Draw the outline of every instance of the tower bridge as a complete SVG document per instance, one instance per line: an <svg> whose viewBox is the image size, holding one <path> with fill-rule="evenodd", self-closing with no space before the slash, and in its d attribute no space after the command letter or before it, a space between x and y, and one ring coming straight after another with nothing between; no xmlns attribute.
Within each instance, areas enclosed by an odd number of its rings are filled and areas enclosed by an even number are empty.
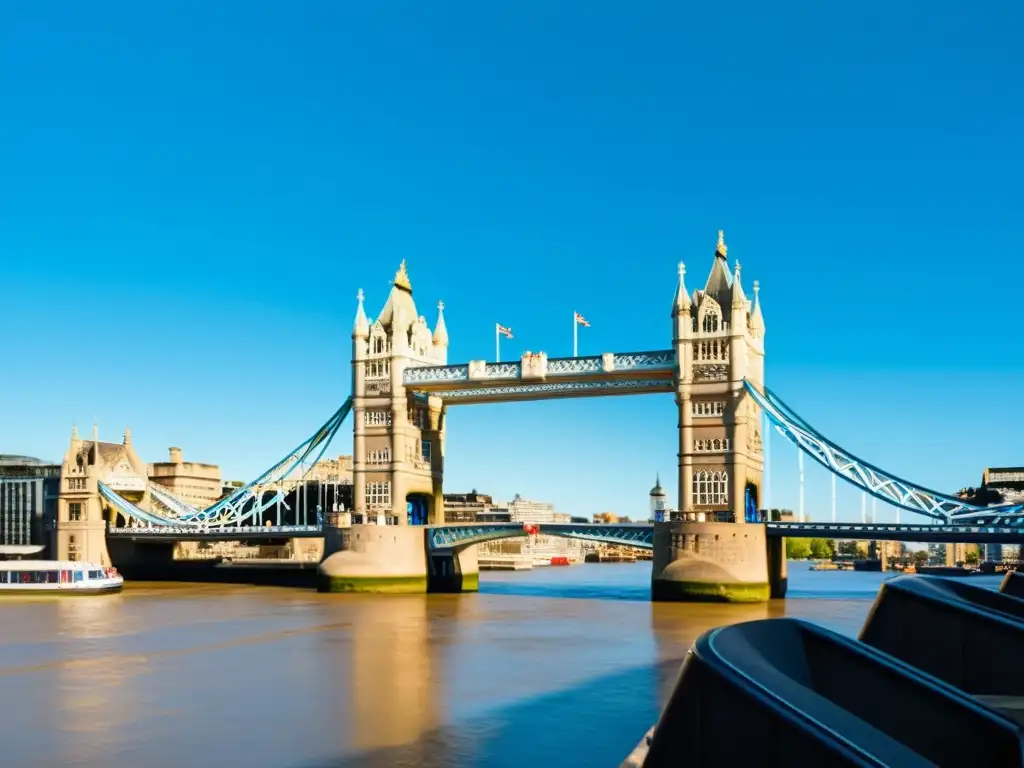
<svg viewBox="0 0 1024 768"><path fill-rule="evenodd" d="M877 498L929 519L929 525L849 529L857 538L952 537L1004 536L1013 541L1024 518L1024 505L980 508L953 496L928 490L860 459L819 433L764 385L766 325L757 281L748 299L738 261L730 268L724 235L720 233L704 288L690 292L681 263L670 311L672 344L662 349L562 358L527 352L514 361L448 362L449 335L441 302L433 329L418 311L405 261L400 266L381 311L371 320L359 290L352 339L352 395L310 437L255 480L202 510L149 483L127 433L121 445L72 438L64 463L55 544L57 555L108 563L107 539L123 547L142 542L323 535L326 555L321 567L323 589L346 591L421 591L430 588L472 589L476 582L475 543L525 533L519 525L447 525L444 520L443 491L447 411L452 406L529 400L673 393L678 441L678 504L685 521L628 526L544 524L544 533L653 548L652 595L657 599L759 600L784 593L784 536L824 535L813 525L765 523L761 512L765 422L830 471ZM282 482L303 478L350 415L353 428L353 508L347 511L321 510L314 524L290 525L266 518L268 507L279 505Z"/></svg>

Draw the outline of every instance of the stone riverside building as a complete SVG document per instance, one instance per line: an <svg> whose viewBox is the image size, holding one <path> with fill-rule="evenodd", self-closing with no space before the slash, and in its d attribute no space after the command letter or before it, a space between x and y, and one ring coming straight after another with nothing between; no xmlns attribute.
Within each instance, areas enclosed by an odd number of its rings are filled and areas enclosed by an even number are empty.
<svg viewBox="0 0 1024 768"><path fill-rule="evenodd" d="M100 442L97 429L94 425L92 441L79 438L77 429L73 430L67 451L62 462L61 483L52 551L57 559L77 560L111 565L106 543L106 523L103 500L98 491L97 483L102 482L137 505L148 503L147 465L138 456L133 448L130 430L126 428L122 443Z"/></svg>

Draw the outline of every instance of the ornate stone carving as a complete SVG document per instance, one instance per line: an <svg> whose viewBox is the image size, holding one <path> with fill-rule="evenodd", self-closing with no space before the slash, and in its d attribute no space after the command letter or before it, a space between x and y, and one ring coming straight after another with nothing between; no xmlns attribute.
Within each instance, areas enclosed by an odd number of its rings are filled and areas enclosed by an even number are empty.
<svg viewBox="0 0 1024 768"><path fill-rule="evenodd" d="M547 357L544 352L534 353L528 351L523 353L521 360L521 377L524 379L542 379L546 377L547 373Z"/></svg>
<svg viewBox="0 0 1024 768"><path fill-rule="evenodd" d="M715 364L707 364L693 363L693 381L700 382L727 381L729 373L729 366L723 363Z"/></svg>

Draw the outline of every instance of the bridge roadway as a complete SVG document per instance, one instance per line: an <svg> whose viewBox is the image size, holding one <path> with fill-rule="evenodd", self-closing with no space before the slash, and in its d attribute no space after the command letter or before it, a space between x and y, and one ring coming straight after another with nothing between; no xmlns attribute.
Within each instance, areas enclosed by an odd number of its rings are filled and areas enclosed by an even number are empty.
<svg viewBox="0 0 1024 768"><path fill-rule="evenodd" d="M897 541L931 543L1011 543L1024 542L1024 528L1017 526L953 525L935 525L893 524L768 522L767 535L771 538L818 538Z"/></svg>
<svg viewBox="0 0 1024 768"><path fill-rule="evenodd" d="M323 529L319 526L241 526L209 528L180 525L176 526L124 527L109 527L107 531L108 538L136 541L204 541L271 540L301 538L318 538L323 536Z"/></svg>
<svg viewBox="0 0 1024 768"><path fill-rule="evenodd" d="M944 525L768 522L766 526L768 538L820 538L904 541L930 543L1024 543L1024 527L984 525ZM324 536L321 526L243 526L212 528L181 526L149 527L112 527L108 529L107 537L137 541L206 541L263 540L287 538L313 538ZM532 527L538 533L612 544L626 545L650 549L653 545L653 525L648 523L626 524L538 524ZM430 548L436 551L528 534L527 528L518 523L469 523L434 526L430 526Z"/></svg>

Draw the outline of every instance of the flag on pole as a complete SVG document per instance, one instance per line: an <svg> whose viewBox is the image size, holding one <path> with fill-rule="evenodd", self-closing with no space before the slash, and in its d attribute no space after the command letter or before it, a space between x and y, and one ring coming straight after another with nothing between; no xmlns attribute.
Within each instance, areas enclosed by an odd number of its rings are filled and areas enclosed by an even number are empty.
<svg viewBox="0 0 1024 768"><path fill-rule="evenodd" d="M503 335L511 340L513 338L512 329L501 325L496 323L496 329L497 333Z"/></svg>
<svg viewBox="0 0 1024 768"><path fill-rule="evenodd" d="M574 319L576 323L585 327L590 327L590 323L578 312L574 312Z"/></svg>

